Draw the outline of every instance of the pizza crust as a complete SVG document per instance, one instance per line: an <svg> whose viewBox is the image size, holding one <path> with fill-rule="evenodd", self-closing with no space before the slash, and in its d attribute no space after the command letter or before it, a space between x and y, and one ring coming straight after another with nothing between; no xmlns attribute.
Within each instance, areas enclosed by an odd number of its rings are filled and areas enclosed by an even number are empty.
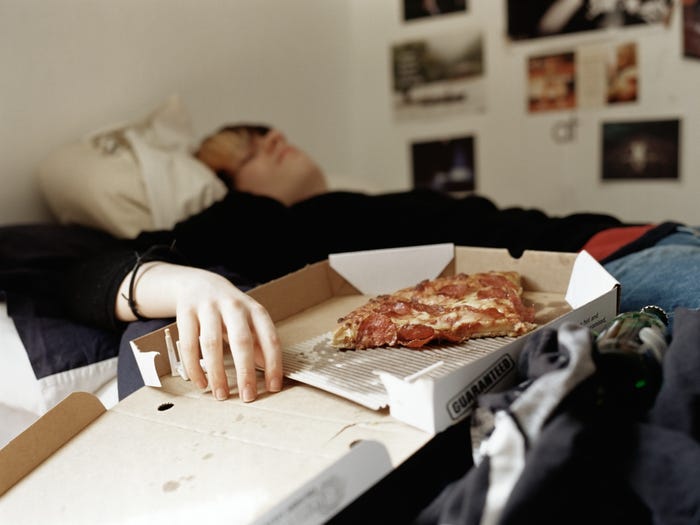
<svg viewBox="0 0 700 525"><path fill-rule="evenodd" d="M331 346L341 349L360 349L401 346L411 348L420 348L431 342L459 343L469 339L502 336L520 336L536 328L534 308L525 306L522 300L523 291L520 273L512 271L493 271L469 274L464 273L424 280L412 287L404 288L393 293L376 296L338 320L338 325L331 338Z"/></svg>

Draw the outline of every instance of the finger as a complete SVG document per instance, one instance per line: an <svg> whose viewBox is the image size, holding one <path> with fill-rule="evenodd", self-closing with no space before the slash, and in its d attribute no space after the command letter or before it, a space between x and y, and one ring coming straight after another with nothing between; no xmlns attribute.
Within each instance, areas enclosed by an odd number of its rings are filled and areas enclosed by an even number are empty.
<svg viewBox="0 0 700 525"><path fill-rule="evenodd" d="M207 386L207 379L199 363L200 353L198 337L199 337L199 325L195 314L191 311L178 311L176 318L178 329L178 347L181 363L190 379L196 384L198 388L203 389Z"/></svg>
<svg viewBox="0 0 700 525"><path fill-rule="evenodd" d="M228 398L229 394L229 387L225 371L223 355L222 322L218 313L212 309L207 309L199 312L200 320L200 331L199 342L201 349L203 359L207 369L208 380L214 397L218 400L223 400Z"/></svg>
<svg viewBox="0 0 700 525"><path fill-rule="evenodd" d="M224 322L228 336L229 344L235 365L238 388L241 399L245 402L253 401L257 396L257 381L254 354L255 339L250 327L244 305L237 301L222 308Z"/></svg>
<svg viewBox="0 0 700 525"><path fill-rule="evenodd" d="M265 373L266 389L271 392L277 392L281 390L283 379L283 361L282 357L281 346L276 328L266 309L256 302L255 304L250 307L251 320L256 338L256 355L261 355L263 368Z"/></svg>

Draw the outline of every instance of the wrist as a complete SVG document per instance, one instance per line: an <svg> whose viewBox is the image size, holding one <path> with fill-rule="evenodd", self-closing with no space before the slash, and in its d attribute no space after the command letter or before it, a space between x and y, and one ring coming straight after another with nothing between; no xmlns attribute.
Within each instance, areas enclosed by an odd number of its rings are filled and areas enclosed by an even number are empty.
<svg viewBox="0 0 700 525"><path fill-rule="evenodd" d="M149 261L147 262L137 262L132 270L124 279L121 285L117 299L116 310L117 318L123 321L129 321L171 317L175 315L174 300L171 294L172 290L168 277L168 267L174 265L160 261Z"/></svg>

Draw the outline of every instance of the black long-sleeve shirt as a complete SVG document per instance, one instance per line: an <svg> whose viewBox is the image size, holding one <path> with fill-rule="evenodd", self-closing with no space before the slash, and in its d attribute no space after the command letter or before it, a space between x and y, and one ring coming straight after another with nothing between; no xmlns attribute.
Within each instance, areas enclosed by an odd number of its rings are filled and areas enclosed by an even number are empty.
<svg viewBox="0 0 700 525"><path fill-rule="evenodd" d="M238 275L233 284L248 285L267 281L327 257L329 253L449 242L459 245L507 248L515 257L527 249L573 252L579 250L592 235L604 229L622 224L617 218L602 214L584 213L552 218L539 210L518 208L499 209L490 199L472 195L457 198L425 189L376 195L348 192L331 192L288 206L270 198L234 191L208 209L177 224L172 230L144 232L134 240L116 242L114 248L97 256L83 259L72 268L65 282L68 302L73 317L90 324L112 328L120 326L114 316L114 306L119 285L134 265L137 253L142 254L153 245L176 246L171 257L161 254L158 258L210 269L219 268Z"/></svg>

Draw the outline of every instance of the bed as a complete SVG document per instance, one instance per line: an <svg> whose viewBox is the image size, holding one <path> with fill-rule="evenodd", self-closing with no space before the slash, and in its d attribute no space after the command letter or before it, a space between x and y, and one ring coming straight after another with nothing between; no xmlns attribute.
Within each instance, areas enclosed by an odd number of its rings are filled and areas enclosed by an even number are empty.
<svg viewBox="0 0 700 525"><path fill-rule="evenodd" d="M141 321L131 323L123 334L116 334L77 324L62 316L51 300L56 271L75 258L101 251L116 241L114 236L92 228L52 224L0 226L0 289L4 290L0 304L0 347L3 353L3 365L0 369L0 446L4 444L72 391L85 391L95 394L108 409L117 403L117 361L120 347L134 336L134 329L147 328ZM696 377L700 366L697 350L700 332L700 316L696 310L687 310L684 334L674 340L687 355L676 351L670 379L662 415L668 422L669 429L640 424L640 438L651 447L643 450L636 442L624 439L617 445L623 450L636 450L640 469L633 480L656 480L652 473L685 482L678 485L664 484L665 491L659 491L655 481L640 485L645 495L661 495L648 498L666 515L680 520L657 522L681 523L698 508L693 506L700 498L696 483L689 489L687 481L697 479L700 454L697 442L688 438L686 429L696 429L698 389ZM479 500L473 495L484 492L482 468L472 470L456 484L451 486L449 497L459 501ZM597 471L581 480L566 479L562 486L569 487L572 482L581 490L568 493L589 496L590 486L597 486L597 494L604 494ZM537 509L548 508L550 486L545 478L531 487L540 497ZM567 451L569 447L556 447L562 438L555 433L549 441L541 439L540 454L550 455L552 450ZM669 463L669 454L681 454L687 459L669 473L662 466ZM515 508L531 516L531 495L528 491ZM577 455L561 456L558 464L565 468ZM571 507L568 503L557 510L568 517ZM534 466L522 475L543 472ZM687 500L681 504L672 503L680 494ZM594 464L603 469L608 466L601 460ZM682 426L683 432L673 431L673 426ZM666 282L669 275L657 274ZM606 447L612 443L606 434ZM452 449L464 446L463 440ZM452 506L438 506L437 511ZM614 500L609 507L617 508Z"/></svg>
<svg viewBox="0 0 700 525"><path fill-rule="evenodd" d="M201 211L225 195L227 189L216 174L192 155L196 140L189 112L178 95L171 95L155 108L133 121L104 126L50 152L37 165L38 186L56 221L49 223L0 225L0 348L3 354L0 372L0 447L71 392L80 390L96 394L108 409L117 402L117 357L121 340L119 335L71 322L53 303L52 294L58 269L75 258L94 253L121 239L133 238L143 231L170 228L177 222ZM334 187L352 188L350 182L334 176ZM130 334L139 333L138 327L131 327Z"/></svg>
<svg viewBox="0 0 700 525"><path fill-rule="evenodd" d="M0 226L0 346L3 356L0 372L0 447L6 443L72 391L85 391L95 394L108 409L118 402L118 355L125 342L152 329L146 325L156 321L131 323L123 334L117 334L78 324L67 318L53 300L60 268L78 258L105 250L119 240L113 234L91 227L56 223ZM697 522L683 520L700 508L700 491L695 483L690 489L687 482L700 476L700 449L697 444L697 402L700 397L697 376L700 366L698 343L700 339L700 318L699 312L700 282L693 277L700 271L697 238L686 252L655 251L656 259L648 258L643 268L654 268L638 281L646 299L655 291L695 309L686 311L682 337L674 337L677 347L673 366L664 366L672 375L663 380L670 386L663 400L663 425L639 425L641 443L650 446L645 450L635 441L622 440L618 445L624 451L634 450L640 470L634 473L633 482L639 482L643 493L668 516L680 518L667 523ZM474 494L484 493L482 469L471 469L452 489L448 496L458 502L471 501ZM574 484L580 489L566 494L589 494L590 485L600 488L598 473L610 465L597 461L598 470ZM551 441L542 441L540 453L547 456L563 442L572 443L578 441L553 435ZM536 508L545 509L549 500L550 480L545 477L532 489L545 498ZM686 459L670 472L662 466L676 464L669 458L668 454L683 454ZM692 278L692 282L683 281L672 271L675 264L694 271L679 273ZM581 454L574 453L561 457L558 464L564 469ZM533 501L528 493L520 501L519 512L530 514L529 502ZM656 476L685 482L681 484L663 483L664 491L658 491ZM524 472L523 477L544 472L535 465ZM560 499L568 503L559 510L568 516L571 507L565 497ZM680 496L687 500L680 505L673 502ZM586 434L588 427L580 427L577 431ZM463 447L461 440L452 450ZM437 506L437 511L453 506ZM604 434L607 449L609 434ZM570 487L570 479L561 487ZM643 480L654 480L651 486ZM618 508L613 500L610 508Z"/></svg>

